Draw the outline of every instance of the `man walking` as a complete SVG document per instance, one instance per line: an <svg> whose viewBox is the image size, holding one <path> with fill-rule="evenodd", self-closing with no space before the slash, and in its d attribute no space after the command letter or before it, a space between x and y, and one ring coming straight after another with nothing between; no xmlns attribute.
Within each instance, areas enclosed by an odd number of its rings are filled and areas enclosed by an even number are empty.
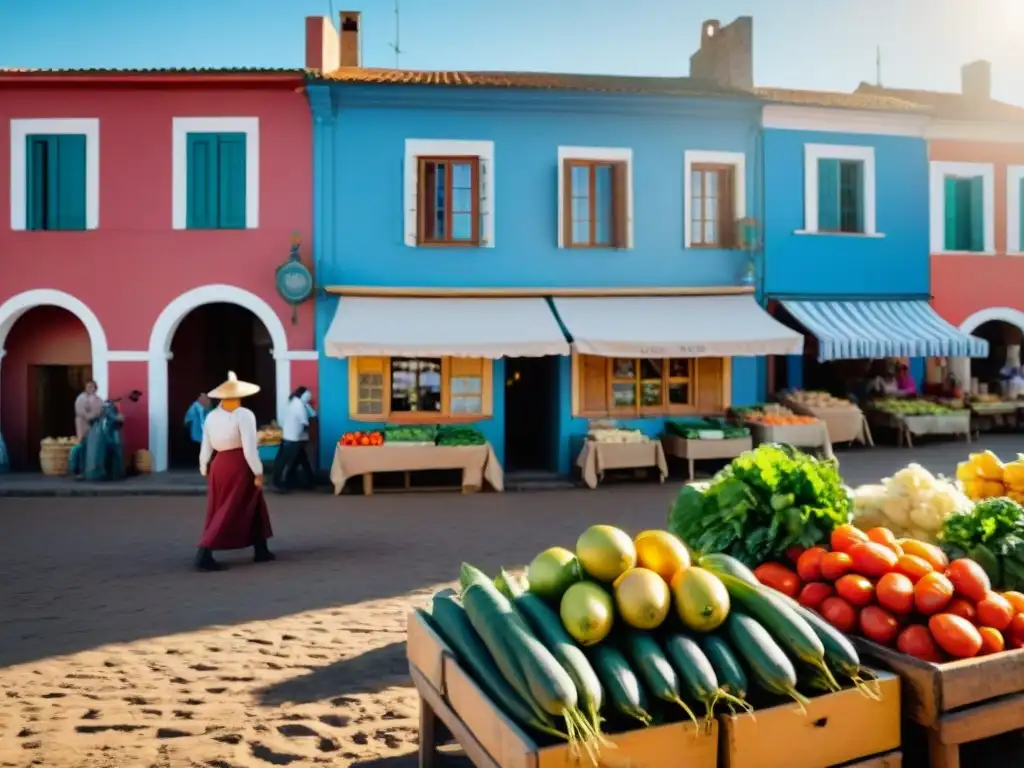
<svg viewBox="0 0 1024 768"><path fill-rule="evenodd" d="M203 437L203 426L210 409L211 401L206 393L200 393L198 397L191 405L185 415L184 424L186 435L190 449L190 462L193 466L198 465Z"/></svg>

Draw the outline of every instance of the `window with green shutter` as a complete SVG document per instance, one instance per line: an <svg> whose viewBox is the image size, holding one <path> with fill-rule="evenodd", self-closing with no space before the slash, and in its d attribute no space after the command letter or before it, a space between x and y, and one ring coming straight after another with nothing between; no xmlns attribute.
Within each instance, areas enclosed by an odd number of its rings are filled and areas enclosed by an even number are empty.
<svg viewBox="0 0 1024 768"><path fill-rule="evenodd" d="M945 230L944 245L946 251L980 252L984 250L984 210L983 177L961 177L947 176L944 180L944 193L945 201L944 212Z"/></svg>
<svg viewBox="0 0 1024 768"><path fill-rule="evenodd" d="M865 201L863 181L863 162L857 161L823 158L818 160L818 232L861 233L865 231L864 215Z"/></svg>
<svg viewBox="0 0 1024 768"><path fill-rule="evenodd" d="M246 133L188 133L187 140L187 229L241 229L246 227Z"/></svg>
<svg viewBox="0 0 1024 768"><path fill-rule="evenodd" d="M86 136L82 134L37 135L26 136L26 228L30 230L86 230Z"/></svg>

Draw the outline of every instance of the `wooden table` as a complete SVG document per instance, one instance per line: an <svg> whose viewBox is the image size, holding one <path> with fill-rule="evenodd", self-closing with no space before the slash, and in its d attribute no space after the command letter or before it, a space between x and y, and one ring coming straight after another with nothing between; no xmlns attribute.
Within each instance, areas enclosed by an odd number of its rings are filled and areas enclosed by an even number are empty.
<svg viewBox="0 0 1024 768"><path fill-rule="evenodd" d="M665 454L686 460L688 464L688 479L692 482L695 478L695 460L732 459L751 449L753 443L750 435L736 438L710 439L688 439L674 434L666 434L661 437L662 446Z"/></svg>
<svg viewBox="0 0 1024 768"><path fill-rule="evenodd" d="M364 495L373 495L373 474L377 472L405 472L404 490L411 489L410 474L415 471L436 470L462 470L461 490L465 493L479 491L487 484L497 491L503 491L503 471L489 443L469 446L401 445L385 445L378 446L347 446L337 445L330 473L335 495L340 494L349 478L362 475Z"/></svg>
<svg viewBox="0 0 1024 768"><path fill-rule="evenodd" d="M660 441L651 440L643 442L604 442L586 439L578 456L576 464L580 469L583 480L590 489L596 488L606 470L656 468L661 483L667 478L668 470L664 451Z"/></svg>
<svg viewBox="0 0 1024 768"><path fill-rule="evenodd" d="M962 435L967 442L971 442L971 412L965 409L948 413L931 415L901 415L873 409L868 411L870 421L880 426L895 430L897 434L897 446L905 444L909 448L913 448L913 436L938 435Z"/></svg>

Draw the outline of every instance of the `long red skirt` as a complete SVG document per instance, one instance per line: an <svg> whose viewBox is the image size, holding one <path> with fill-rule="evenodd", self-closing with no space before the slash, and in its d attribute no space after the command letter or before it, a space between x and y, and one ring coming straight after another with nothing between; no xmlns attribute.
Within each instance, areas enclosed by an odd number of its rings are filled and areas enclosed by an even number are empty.
<svg viewBox="0 0 1024 768"><path fill-rule="evenodd" d="M253 546L257 540L268 539L273 535L267 506L261 489L254 487L255 477L240 448L215 454L207 474L208 491L206 520L198 547L216 550L238 549Z"/></svg>

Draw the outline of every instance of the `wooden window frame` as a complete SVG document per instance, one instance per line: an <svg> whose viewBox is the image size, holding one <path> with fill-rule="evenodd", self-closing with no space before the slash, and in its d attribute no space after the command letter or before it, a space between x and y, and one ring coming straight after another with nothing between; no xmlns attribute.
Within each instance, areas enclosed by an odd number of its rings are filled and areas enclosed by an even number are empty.
<svg viewBox="0 0 1024 768"><path fill-rule="evenodd" d="M413 425L422 424L472 423L493 418L493 361L487 358L471 358L481 362L481 412L476 414L452 414L451 409L451 381L453 369L462 358L441 357L441 399L442 407L440 411L402 412L392 412L390 408L391 388L391 357L368 357L370 358L353 357L348 359L349 381L349 420L356 422L388 423ZM362 359L382 360L384 400L381 414L362 414L358 412L360 363ZM425 356L421 358L415 355L396 356L417 359L437 359Z"/></svg>
<svg viewBox="0 0 1024 768"><path fill-rule="evenodd" d="M580 158L565 158L563 162L563 198L561 202L563 214L563 247L573 249L621 249L628 248L628 213L627 209L629 190L628 162L621 160L603 160ZM573 242L573 177L572 170L578 167L588 168L589 174L589 206L590 240L585 243ZM607 167L611 168L612 182L611 220L609 226L611 236L608 243L595 243L596 233L597 176L596 171L598 167Z"/></svg>
<svg viewBox="0 0 1024 768"><path fill-rule="evenodd" d="M480 157L476 155L417 155L417 246L468 247L479 247L481 243L481 222ZM449 167L453 164L469 164L471 169L471 237L467 240L451 239L452 228L451 223L453 211L451 207L452 193L452 174ZM428 212L433 210L433 205L428 203L430 191L426 185L426 169L429 164L438 165L445 164L449 169L445 181L445 195L448 205L445 216L448 235L446 239L427 238ZM467 212L459 211L462 215Z"/></svg>
<svg viewBox="0 0 1024 768"><path fill-rule="evenodd" d="M686 214L689 218L691 230L690 247L696 248L725 249L734 249L736 245L736 218L735 185L736 167L730 164L718 163L693 163L690 168L691 178L690 209ZM705 217L698 220L693 219L693 201L706 199L704 192L706 177L710 172L718 175L719 192L715 199L718 203L717 223L719 235L717 241L705 241ZM693 173L702 173L699 189L693 186L692 178Z"/></svg>

